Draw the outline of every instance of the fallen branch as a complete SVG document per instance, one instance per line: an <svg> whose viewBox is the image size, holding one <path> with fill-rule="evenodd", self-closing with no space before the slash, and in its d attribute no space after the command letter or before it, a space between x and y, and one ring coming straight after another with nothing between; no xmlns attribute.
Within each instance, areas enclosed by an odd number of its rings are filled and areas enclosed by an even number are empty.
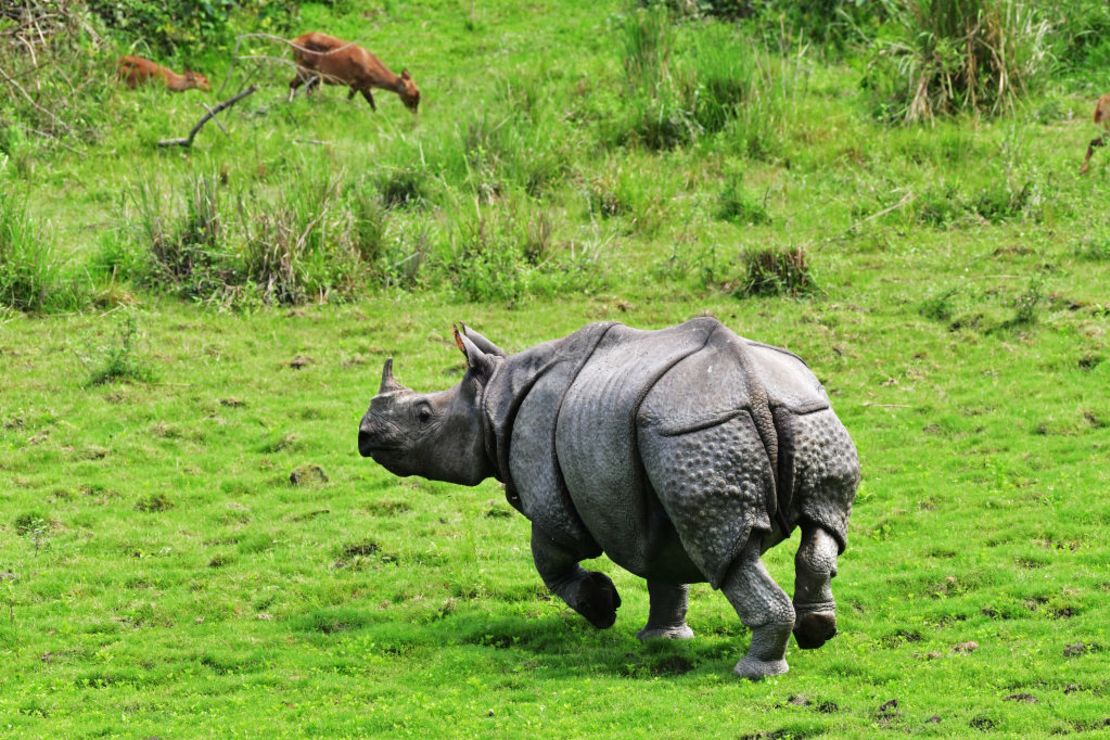
<svg viewBox="0 0 1110 740"><path fill-rule="evenodd" d="M187 137L161 140L157 143L159 147L179 146L190 148L196 135L204 125L222 111L228 108L257 91L257 86L252 84L232 97L211 108L192 128Z"/></svg>

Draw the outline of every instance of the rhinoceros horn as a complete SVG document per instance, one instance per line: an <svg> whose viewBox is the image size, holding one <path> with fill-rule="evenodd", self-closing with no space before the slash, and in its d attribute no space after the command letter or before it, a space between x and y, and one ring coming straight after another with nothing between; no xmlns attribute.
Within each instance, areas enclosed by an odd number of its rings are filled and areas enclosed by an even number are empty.
<svg viewBox="0 0 1110 740"><path fill-rule="evenodd" d="M379 390L379 395L399 391L404 390L404 386L398 383L394 378L392 369L393 359L389 357L385 362L383 367L381 383Z"/></svg>

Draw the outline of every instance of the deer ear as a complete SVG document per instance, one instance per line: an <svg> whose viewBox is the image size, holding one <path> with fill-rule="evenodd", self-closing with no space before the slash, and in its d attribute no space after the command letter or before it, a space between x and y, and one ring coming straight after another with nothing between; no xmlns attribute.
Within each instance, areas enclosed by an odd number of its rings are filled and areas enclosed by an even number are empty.
<svg viewBox="0 0 1110 740"><path fill-rule="evenodd" d="M401 77L404 79L409 80L412 78L411 77L407 68L403 68L401 72Z"/></svg>
<svg viewBox="0 0 1110 740"><path fill-rule="evenodd" d="M481 350L472 340L459 330L457 326L453 328L455 344L467 358L468 368L475 376L479 383L484 384L492 377L496 364L494 358Z"/></svg>

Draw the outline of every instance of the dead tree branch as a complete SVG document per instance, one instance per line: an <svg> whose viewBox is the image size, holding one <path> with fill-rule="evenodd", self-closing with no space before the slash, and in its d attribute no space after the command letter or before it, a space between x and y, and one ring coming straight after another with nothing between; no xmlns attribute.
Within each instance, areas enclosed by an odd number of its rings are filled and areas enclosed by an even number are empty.
<svg viewBox="0 0 1110 740"><path fill-rule="evenodd" d="M212 108L194 125L187 137L161 140L157 143L159 147L180 146L190 148L196 135L204 125L222 111L228 108L257 91L257 86L253 84Z"/></svg>

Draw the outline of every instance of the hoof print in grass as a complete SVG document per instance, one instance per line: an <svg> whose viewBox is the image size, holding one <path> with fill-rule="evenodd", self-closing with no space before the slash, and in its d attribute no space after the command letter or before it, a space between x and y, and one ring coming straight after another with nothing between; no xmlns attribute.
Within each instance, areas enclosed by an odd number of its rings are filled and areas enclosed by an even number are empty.
<svg viewBox="0 0 1110 740"><path fill-rule="evenodd" d="M327 483L329 479L324 470L321 466L314 464L306 464L298 467L293 470L289 477L290 483L295 486L300 486L319 485Z"/></svg>
<svg viewBox="0 0 1110 740"><path fill-rule="evenodd" d="M208 562L208 567L213 568L221 568L226 566L232 562L232 557L225 555L216 555Z"/></svg>
<svg viewBox="0 0 1110 740"><path fill-rule="evenodd" d="M876 718L880 726L885 728L901 716L901 714L898 710L899 703L897 699L893 699L886 702L879 707L876 714Z"/></svg>
<svg viewBox="0 0 1110 740"><path fill-rule="evenodd" d="M314 363L313 360L307 356L299 355L291 359L287 364L289 367L295 370L300 370Z"/></svg>
<svg viewBox="0 0 1110 740"><path fill-rule="evenodd" d="M1078 642L1066 645L1062 653L1066 657L1076 657L1084 654L1090 651L1092 647L1082 642Z"/></svg>
<svg viewBox="0 0 1110 740"><path fill-rule="evenodd" d="M1009 701L1023 703L1038 703L1039 700L1033 695L1026 693L1016 693L1004 697L1004 701Z"/></svg>

